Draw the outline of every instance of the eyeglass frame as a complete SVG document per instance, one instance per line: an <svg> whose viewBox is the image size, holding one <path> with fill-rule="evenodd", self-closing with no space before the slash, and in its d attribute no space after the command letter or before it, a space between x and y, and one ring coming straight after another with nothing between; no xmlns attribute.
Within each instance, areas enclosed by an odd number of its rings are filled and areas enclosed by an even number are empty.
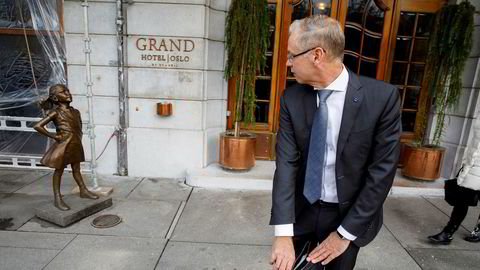
<svg viewBox="0 0 480 270"><path fill-rule="evenodd" d="M287 61L289 61L291 63L294 59L295 58L299 56L303 55L319 47L317 46L312 48L311 48L300 53L296 54L295 55L291 53L287 53Z"/></svg>

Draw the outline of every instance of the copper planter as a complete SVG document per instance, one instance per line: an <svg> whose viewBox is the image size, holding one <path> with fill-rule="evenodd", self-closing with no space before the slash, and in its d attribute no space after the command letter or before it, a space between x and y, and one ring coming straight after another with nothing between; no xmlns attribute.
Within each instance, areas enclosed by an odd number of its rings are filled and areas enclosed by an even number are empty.
<svg viewBox="0 0 480 270"><path fill-rule="evenodd" d="M234 137L233 132L224 132L220 134L220 150L219 163L223 168L233 170L246 170L251 168L255 166L255 149L256 135L251 133L241 132L239 137Z"/></svg>
<svg viewBox="0 0 480 270"><path fill-rule="evenodd" d="M445 153L445 148L441 147L431 147L427 146L423 147L417 147L410 144L405 144L404 155L404 166L402 170L404 176L413 178L423 180L433 181L439 178L443 164Z"/></svg>

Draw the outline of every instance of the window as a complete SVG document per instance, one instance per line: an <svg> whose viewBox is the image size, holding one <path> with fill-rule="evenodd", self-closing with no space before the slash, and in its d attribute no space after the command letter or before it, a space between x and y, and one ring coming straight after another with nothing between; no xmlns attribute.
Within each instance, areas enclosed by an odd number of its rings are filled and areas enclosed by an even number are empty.
<svg viewBox="0 0 480 270"><path fill-rule="evenodd" d="M30 131L20 131L25 122L22 118L42 117L42 112L36 104L41 95L45 95L48 87L53 81L58 82L58 76L65 80L63 60L59 62L54 60L48 49L54 46L63 48L63 44L60 46L54 43L63 42L62 38L63 34L61 30L61 1L53 0L38 1L32 0L0 0L0 59L0 120L2 120L2 127L0 127L0 154L40 154L44 152L48 142L46 138ZM17 131L4 127L19 128ZM31 126L31 122L27 122L27 128Z"/></svg>
<svg viewBox="0 0 480 270"><path fill-rule="evenodd" d="M420 94L422 90L422 80L424 75L426 58L428 51L428 39L433 26L434 14L429 13L400 12L400 17L396 40L396 46L393 58L392 71L390 79L390 83L396 85L399 89L402 100L402 127L404 132L413 132L415 127L416 112L417 113Z"/></svg>

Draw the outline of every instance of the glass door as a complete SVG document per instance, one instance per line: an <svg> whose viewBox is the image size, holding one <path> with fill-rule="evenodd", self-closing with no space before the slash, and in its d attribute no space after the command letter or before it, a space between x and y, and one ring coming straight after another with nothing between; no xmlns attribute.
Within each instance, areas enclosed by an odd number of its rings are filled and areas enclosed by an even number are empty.
<svg viewBox="0 0 480 270"><path fill-rule="evenodd" d="M418 110L420 106L428 101L428 92L427 87L428 83L425 79L426 59L428 52L428 43L436 12L446 3L445 1L433 0L418 1L412 0L397 1L392 29L391 44L391 50L387 67L385 81L390 82L398 87L402 101L401 103L402 113L402 128L403 132L401 137L402 149L404 144L413 141L415 128L423 128L418 120ZM401 151L399 165L403 165L403 151Z"/></svg>
<svg viewBox="0 0 480 270"><path fill-rule="evenodd" d="M417 116L417 111L421 102L426 102L426 86L427 82L423 80L425 71L426 62L426 57L428 53L428 41L435 17L434 13L438 11L445 2L432 0L426 1L403 0L398 2L395 17L392 34L392 52L389 59L386 81L390 82L398 87L402 98L402 127L404 132L403 137L404 141L412 140L415 128L419 124L416 120Z"/></svg>
<svg viewBox="0 0 480 270"><path fill-rule="evenodd" d="M428 49L428 43L431 29L434 21L435 15L431 13L411 12L401 11L399 25L396 38L396 47L393 56L393 61L391 69L390 82L398 87L402 100L402 127L404 132L413 132L415 127L415 121L419 103L419 99L422 88L422 81L424 74Z"/></svg>
<svg viewBox="0 0 480 270"><path fill-rule="evenodd" d="M256 99L255 117L256 123L256 129L268 130L268 124L273 112L273 108L271 99L272 93L273 72L274 56L276 25L276 21L277 5L276 1L269 1L268 7L269 19L269 46L266 54L267 60L265 69L256 77L255 89Z"/></svg>
<svg viewBox="0 0 480 270"><path fill-rule="evenodd" d="M393 0L351 0L347 1L343 1L340 7L338 19L344 27L345 38L345 44L344 65L357 74L378 79L383 81L388 50L389 34L392 17Z"/></svg>
<svg viewBox="0 0 480 270"><path fill-rule="evenodd" d="M266 54L267 60L265 69L256 76L255 90L256 100L255 117L256 123L251 126L246 126L242 125L242 130L247 130L256 134L257 136L256 150L255 155L257 159L273 159L272 155L274 146L273 130L274 124L275 106L278 81L279 67L280 31L282 28L282 8L285 4L287 0L268 0L269 28L269 46ZM235 106L234 102L236 93L234 80L229 80L228 109L231 115L235 114L234 108ZM232 117L230 115L227 119L227 129L233 129Z"/></svg>

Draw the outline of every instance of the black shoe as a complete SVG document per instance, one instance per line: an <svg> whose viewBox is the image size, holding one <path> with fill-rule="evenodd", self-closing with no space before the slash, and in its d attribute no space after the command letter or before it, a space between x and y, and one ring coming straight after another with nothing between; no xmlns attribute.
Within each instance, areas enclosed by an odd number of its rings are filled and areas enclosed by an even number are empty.
<svg viewBox="0 0 480 270"><path fill-rule="evenodd" d="M445 230L435 235L429 236L428 237L428 238L432 243L437 244L442 244L447 245L451 242L453 238L453 234L451 233L445 232Z"/></svg>
<svg viewBox="0 0 480 270"><path fill-rule="evenodd" d="M478 224L474 229L469 236L468 236L463 239L469 242L480 242L480 224Z"/></svg>
<svg viewBox="0 0 480 270"><path fill-rule="evenodd" d="M465 236L464 240L470 242L480 242L480 235L470 235L466 237Z"/></svg>

